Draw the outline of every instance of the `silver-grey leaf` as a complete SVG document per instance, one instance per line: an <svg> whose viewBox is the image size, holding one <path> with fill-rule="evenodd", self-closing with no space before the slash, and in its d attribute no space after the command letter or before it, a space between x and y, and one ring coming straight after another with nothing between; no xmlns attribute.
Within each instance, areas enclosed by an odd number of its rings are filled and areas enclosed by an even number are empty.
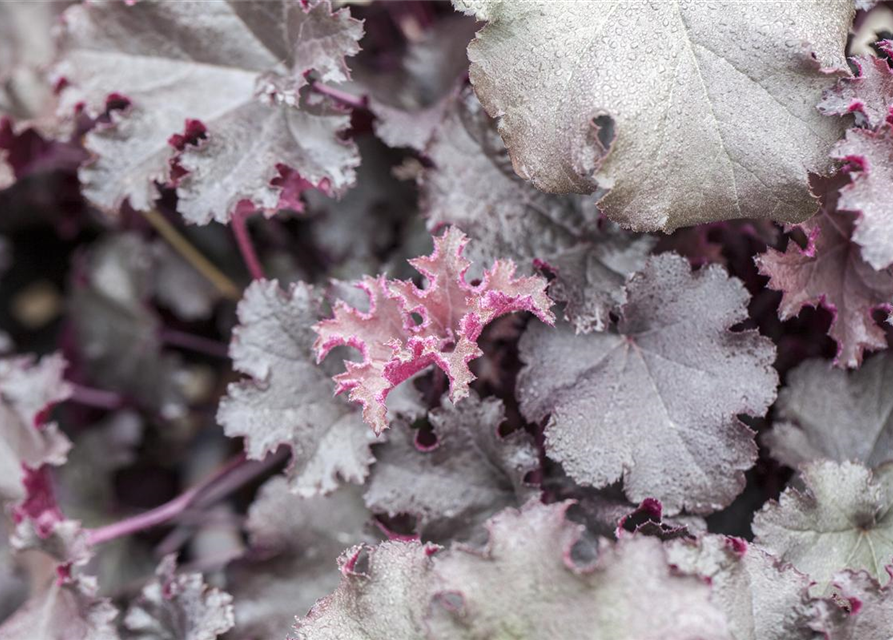
<svg viewBox="0 0 893 640"><path fill-rule="evenodd" d="M520 357L526 364L519 375L517 391L522 412L529 421L540 421L551 415L546 428L547 454L581 484L602 487L623 478L626 495L635 503L647 497L658 498L670 514L685 508L692 512L708 512L729 504L744 486L743 471L751 466L757 454L752 432L735 417L739 414L762 415L775 398L778 377L772 366L776 351L771 341L752 330L730 333L729 328L747 318L748 295L741 283L715 264L693 273L687 261L673 253L650 258L643 271L631 277L616 331L577 336L568 324L546 329L531 324L520 341Z"/></svg>
<svg viewBox="0 0 893 640"><path fill-rule="evenodd" d="M860 369L851 372L831 367L830 363L822 360L812 360L805 362L789 373L787 385L781 389L776 407L780 421L763 438L775 458L794 469L806 462L819 459L860 462L872 468L893 459L893 396L889 391L893 382L893 357L881 352L867 360Z"/></svg>
<svg viewBox="0 0 893 640"><path fill-rule="evenodd" d="M884 465L873 471L855 462L814 461L803 466L802 474L806 489L803 493L789 486L777 501L770 501L754 516L753 527L756 543L809 576L816 583L815 594L826 593L834 574L846 569L865 570L884 585L891 579L883 568L893 561L893 464Z"/></svg>
<svg viewBox="0 0 893 640"><path fill-rule="evenodd" d="M282 444L292 448L293 457L288 473L293 491L307 496L333 491L342 479L356 484L363 481L373 460L369 445L376 439L363 422L361 415L340 398L332 398L330 380L316 363L311 348L316 336L311 327L319 320L320 295L310 286L302 282L291 285L287 292L280 289L277 281L254 281L245 292L238 308L239 326L234 330L230 351L234 368L254 379L230 384L219 406L217 417L229 437L245 437L245 450L251 459L261 459Z"/></svg>
<svg viewBox="0 0 893 640"><path fill-rule="evenodd" d="M62 114L81 102L92 116L104 112L109 94L122 95L130 104L123 112L114 112L110 125L101 125L87 135L86 146L96 158L80 171L84 194L102 209L115 213L126 199L137 210L150 209L158 196L156 184L179 183L180 210L189 222L204 224L213 219L225 222L242 199L268 211L276 209L281 188L271 183L280 176L278 165L288 166L309 182L340 192L352 183L358 159L353 144L337 137L348 125L349 115L307 94L305 73L316 69L324 79L336 82L349 78L343 57L357 53L363 26L343 10L332 13L328 0L303 3L292 0L262 1L180 2L168 0L146 0L136 3L102 0L67 10L61 42L63 54L54 72L69 82L61 103ZM189 119L202 123L207 139L175 144L170 137L186 133ZM180 179L171 173L171 160L191 173Z"/></svg>
<svg viewBox="0 0 893 640"><path fill-rule="evenodd" d="M517 173L544 191L587 193L599 188L610 190L600 203L609 218L636 230L673 230L677 227L730 218L766 218L791 222L806 220L816 208L808 189L807 172L822 172L832 166L827 154L844 125L821 117L815 106L835 78L821 68L846 75L845 46L853 12L852 0L673 2L646 3L623 0L501 2L497 0L453 0L459 8L487 23L469 47L470 78L488 113L498 118Z"/></svg>

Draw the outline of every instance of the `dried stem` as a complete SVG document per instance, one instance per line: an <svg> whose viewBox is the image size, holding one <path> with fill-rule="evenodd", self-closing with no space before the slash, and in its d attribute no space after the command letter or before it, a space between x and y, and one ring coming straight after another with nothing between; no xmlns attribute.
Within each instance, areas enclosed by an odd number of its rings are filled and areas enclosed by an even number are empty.
<svg viewBox="0 0 893 640"><path fill-rule="evenodd" d="M263 267L258 257L247 228L247 219L255 212L249 211L236 211L232 217L231 224L236 241L245 263L253 279L260 280L265 279L265 275Z"/></svg>
<svg viewBox="0 0 893 640"><path fill-rule="evenodd" d="M160 213L154 210L143 211L142 214L158 233L194 268L223 294L227 298L234 301L241 300L241 290L224 274L202 254Z"/></svg>
<svg viewBox="0 0 893 640"><path fill-rule="evenodd" d="M92 530L88 530L88 544L95 545L138 532L167 522L175 518L193 506L206 507L238 489L285 459L288 454L288 449L282 449L269 455L263 461L249 461L243 452L236 456L204 480L194 487L168 502L144 513Z"/></svg>

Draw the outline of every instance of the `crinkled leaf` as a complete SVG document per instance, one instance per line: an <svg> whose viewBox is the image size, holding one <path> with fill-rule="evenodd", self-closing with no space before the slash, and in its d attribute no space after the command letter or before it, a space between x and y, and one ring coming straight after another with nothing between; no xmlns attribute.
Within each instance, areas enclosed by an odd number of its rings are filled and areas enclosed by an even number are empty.
<svg viewBox="0 0 893 640"><path fill-rule="evenodd" d="M767 553L738 539L706 534L697 540L674 540L667 545L667 558L670 563L686 573L697 574L708 580L712 588L712 600L724 613L733 637L737 640L813 640L815 635L807 626L816 616L808 595L810 581L808 577L788 565L784 565Z"/></svg>
<svg viewBox="0 0 893 640"><path fill-rule="evenodd" d="M506 415L502 402L494 398L483 400L473 391L466 400L454 406L445 398L440 407L428 415L437 441L433 448L420 445L414 432L404 423L399 423L390 430L387 443L374 447L376 460L365 493L366 504L374 511L391 515L410 514L417 518L417 526L423 539L438 542L452 540L485 539L482 523L496 512L510 506L519 506L538 492L524 482L526 474L538 468L538 453L526 434L516 432L504 438L497 432Z"/></svg>
<svg viewBox="0 0 893 640"><path fill-rule="evenodd" d="M247 526L253 554L231 566L228 571L229 589L235 600L236 637L257 638L284 638L292 628L296 614L304 614L320 598L334 590L340 581L336 560L346 546L374 540L364 529L372 517L363 502L361 490L352 486L345 486L329 495L310 498L301 498L291 493L284 478L276 477L267 482L261 489L249 512Z"/></svg>
<svg viewBox="0 0 893 640"><path fill-rule="evenodd" d="M866 129L849 129L845 138L834 147L832 156L848 163L847 169L853 181L841 188L838 208L859 215L855 230L852 234L853 240L861 246L863 259L875 269L883 269L893 265L893 202L889 196L890 186L893 182L893 124L887 124L876 132Z"/></svg>
<svg viewBox="0 0 893 640"><path fill-rule="evenodd" d="M379 138L391 147L409 147L422 152L442 119L450 101L468 67L466 48L476 29L475 21L455 14L437 21L416 40L410 43L398 69L388 74L377 73L363 64L363 55L359 57L354 72L355 78L367 93L369 108L376 117L374 128Z"/></svg>
<svg viewBox="0 0 893 640"><path fill-rule="evenodd" d="M233 627L234 616L231 596L225 592L206 586L200 573L177 573L175 556L169 555L164 558L158 567L155 579L143 588L141 594L130 606L123 620L123 638L138 640L213 640Z"/></svg>
<svg viewBox="0 0 893 640"><path fill-rule="evenodd" d="M886 587L881 587L879 583L864 571L845 571L834 576L832 584L833 595L820 605L823 615L822 621L814 625L816 629L825 632L827 640L887 640L893 628L893 599L889 582ZM892 567L887 567L888 573Z"/></svg>
<svg viewBox="0 0 893 640"><path fill-rule="evenodd" d="M662 638L668 640L696 640L730 639L722 613L710 602L710 587L696 577L679 575L672 570L659 540L643 537L629 538L613 545L604 542L595 564L584 569L571 564L569 554L582 529L564 519L568 504L544 505L531 501L520 512L510 508L489 521L490 539L483 555L459 548L436 558L437 594L432 605L431 638L448 640L488 640L494 638L586 638L592 640L640 640L644 638Z"/></svg>
<svg viewBox="0 0 893 640"><path fill-rule="evenodd" d="M333 593L319 600L305 617L298 620L290 640L344 640L350 638L362 638L366 640L418 640L426 637L424 618L430 596L430 585L433 562L431 556L437 548L414 542L385 542L376 547L357 546L345 551L339 559L342 577L340 585Z"/></svg>
<svg viewBox="0 0 893 640"><path fill-rule="evenodd" d="M340 82L349 78L344 56L356 54L363 27L344 9L333 13L328 0L303 3L293 0L198 3L149 0L132 3L110 0L68 10L62 39L63 57L55 72L70 83L63 97L63 109L83 103L90 114L102 113L110 93L125 97L130 107L113 115L111 126L101 126L87 136L86 146L97 158L80 172L85 195L100 207L115 212L126 199L139 210L151 208L158 195L155 183L177 183L180 211L190 222L226 221L240 201L247 200L267 211L276 211L282 189L278 179L290 168L306 181L339 192L352 183L358 159L355 147L338 136L349 124L348 114L307 93L305 74L315 69L324 81Z"/></svg>
<svg viewBox="0 0 893 640"><path fill-rule="evenodd" d="M893 71L884 58L869 56L857 56L852 58L858 69L857 77L839 79L834 87L825 91L822 100L818 105L819 111L826 115L844 116L851 113L857 114L857 121L874 128L882 125L893 109Z"/></svg>
<svg viewBox="0 0 893 640"><path fill-rule="evenodd" d="M623 478L626 495L636 503L649 496L659 499L670 514L685 508L697 512L711 511L729 503L744 485L743 471L751 466L757 454L752 432L735 418L739 414L762 415L774 399L778 378L772 366L775 355L774 344L754 331L729 332L729 328L747 318L748 295L741 283L715 264L692 273L687 261L674 253L650 258L644 270L630 279L617 331L576 336L569 324L546 330L530 325L520 343L520 357L526 364L519 375L517 393L523 415L530 421L540 421L551 415L546 428L546 451L580 484L602 487Z"/></svg>
<svg viewBox="0 0 893 640"><path fill-rule="evenodd" d="M290 446L293 456L289 474L292 490L305 496L332 491L341 479L356 483L363 481L373 460L370 448L374 436L363 424L360 414L341 399L331 397L330 383L324 372L315 364L312 347L315 336L311 326L319 319L320 297L311 286L301 282L292 285L287 292L280 289L277 281L256 281L246 290L238 308L239 326L234 330L230 351L234 368L254 379L230 384L218 410L217 418L229 437L245 437L245 449L251 459L260 459L281 445Z"/></svg>
<svg viewBox="0 0 893 640"><path fill-rule="evenodd" d="M411 281L389 280L384 276L374 278L367 276L356 285L369 295L369 311L362 312L341 302L335 305L333 317L313 326L318 335L314 348L319 362L336 346L350 346L362 351L362 362L345 361L346 371L334 377L337 393L349 392L349 399L362 405L364 419L378 435L388 426L386 399L392 389L416 373L434 364L446 373L450 381L450 398L455 403L468 395L469 384L474 378L467 364L482 354L476 342L483 328L499 316L516 311L529 311L549 325L554 321L551 302L545 293L546 280L536 277L514 277L515 265L510 261L497 261L483 275L479 285L470 285L465 278L470 262L461 254L468 238L456 228L450 228L434 240L434 251L431 255L410 260L410 264L426 278L426 286L421 289Z"/></svg>
<svg viewBox="0 0 893 640"><path fill-rule="evenodd" d="M816 461L802 466L802 474L806 489L803 493L789 486L777 501L770 501L754 516L753 527L756 543L808 575L817 584L816 592L826 591L834 574L845 569L866 570L875 578L885 583L890 580L883 568L893 560L893 465L883 465L873 472L859 464L850 462Z"/></svg>
<svg viewBox="0 0 893 640"><path fill-rule="evenodd" d="M822 305L832 312L833 318L829 333L838 345L835 365L852 368L860 365L865 350L883 349L887 346L883 331L872 318L872 311L893 304L893 274L887 271L876 271L865 259L865 253L854 241L855 216L837 210L837 188L846 183L846 176L840 175L828 180L819 180L814 184L822 194L822 206L818 215L800 226L807 236L807 247L802 248L790 239L785 253L771 248L754 259L761 273L769 277L768 287L783 293L779 309L779 317L784 320L794 317L806 306Z"/></svg>
<svg viewBox="0 0 893 640"><path fill-rule="evenodd" d="M825 360L806 361L788 374L787 385L780 391L776 409L780 419L764 437L771 450L773 457L794 468L806 462L819 459L860 462L872 468L893 459L893 398L889 393L893 380L893 358L884 353L871 358L856 372L830 370Z"/></svg>
<svg viewBox="0 0 893 640"><path fill-rule="evenodd" d="M22 607L0 626L0 637L4 640L120 640L115 624L117 611L108 599L98 598L95 580L86 576L62 580L53 580L51 584L27 601Z"/></svg>
<svg viewBox="0 0 893 640"><path fill-rule="evenodd" d="M158 411L166 418L180 417L185 411L185 399L175 377L180 365L177 356L163 352L160 336L160 320L147 303L151 293L154 266L150 246L133 233L107 236L92 247L84 268L83 280L75 283L70 300L70 310L82 363L91 382L100 388L121 393L137 401L141 406Z"/></svg>
<svg viewBox="0 0 893 640"><path fill-rule="evenodd" d="M849 0L801 0L794 2L641 3L629 1L557 3L548 1L507 3L490 0L455 0L456 5L487 23L469 47L471 83L488 112L497 117L516 171L543 191L587 193L599 187L610 190L600 203L608 217L637 230L667 230L713 220L748 217L800 222L815 211L807 185L807 171L821 172L829 167L828 151L844 126L839 120L824 118L813 107L832 80L820 67L846 72L844 50L853 10Z"/></svg>
<svg viewBox="0 0 893 640"><path fill-rule="evenodd" d="M36 361L32 356L0 358L0 443L0 503L23 500L26 496L26 488L24 483L28 469L36 470L46 465L59 465L65 462L71 444L55 423L45 421L51 408L71 395L71 387L64 381L63 374L67 364L62 355L54 354Z"/></svg>

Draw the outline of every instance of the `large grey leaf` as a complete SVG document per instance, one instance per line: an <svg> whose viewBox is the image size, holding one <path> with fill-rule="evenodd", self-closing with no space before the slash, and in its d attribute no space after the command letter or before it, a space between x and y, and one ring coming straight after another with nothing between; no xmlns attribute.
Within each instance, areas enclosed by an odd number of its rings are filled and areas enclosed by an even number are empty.
<svg viewBox="0 0 893 640"><path fill-rule="evenodd" d="M276 210L281 188L271 184L287 166L309 182L340 192L352 183L358 159L354 145L337 137L349 124L349 115L307 94L305 73L316 69L324 80L336 82L349 78L343 56L356 54L363 27L344 10L332 13L328 0L301 3L296 0L196 2L145 0L133 4L109 0L67 10L62 40L63 57L55 72L71 83L63 96L63 110L82 102L90 115L103 112L109 94L123 95L131 104L123 113L114 113L112 126L99 127L87 136L86 146L97 157L80 172L86 196L103 209L115 212L126 199L135 209L150 209L158 195L155 183L171 182L171 160L190 172L179 183L179 209L189 222L204 224L212 219L226 221L239 201L248 200L264 210ZM190 131L206 130L207 140L196 140ZM186 142L170 138L186 131ZM200 120L201 126L188 125L187 120Z"/></svg>
<svg viewBox="0 0 893 640"><path fill-rule="evenodd" d="M777 501L770 501L754 516L753 527L756 543L808 575L816 582L815 592L826 591L834 574L845 569L865 570L884 585L891 579L883 568L893 560L893 465L883 465L873 472L859 464L850 462L816 461L803 466L802 473L806 488L805 493L789 486Z"/></svg>
<svg viewBox="0 0 893 640"><path fill-rule="evenodd" d="M440 640L489 640L495 638L585 638L589 640L704 640L731 639L722 612L710 601L710 587L698 578L672 571L661 542L654 538L636 537L614 544L604 543L595 564L585 569L572 564L568 556L582 528L566 521L564 515L569 503L548 505L531 502L520 511L508 509L489 521L490 540L483 555L458 547L435 559L436 589L440 592L432 604L431 637Z"/></svg>
<svg viewBox="0 0 893 640"><path fill-rule="evenodd" d="M815 636L808 626L817 616L808 596L810 581L808 577L788 565L784 565L767 553L741 540L718 535L706 534L697 540L673 540L666 545L668 562L685 572L697 574L708 580L712 588L712 600L725 614L732 636L737 640L813 640Z"/></svg>
<svg viewBox="0 0 893 640"><path fill-rule="evenodd" d="M387 442L374 448L376 460L365 493L366 504L374 511L393 515L404 513L416 516L422 539L438 542L487 538L482 524L496 512L510 506L519 506L538 492L524 483L525 475L538 467L538 454L532 442L524 433L514 433L504 439L497 431L505 416L504 403L494 398L482 400L473 390L470 396L455 406L444 397L440 408L428 414L437 442L433 449L417 445L415 433L404 423L393 426Z"/></svg>
<svg viewBox="0 0 893 640"><path fill-rule="evenodd" d="M281 445L288 445L294 453L289 473L292 490L305 496L332 491L337 487L340 478L357 484L363 481L373 460L370 445L376 438L363 423L361 415L340 398L332 398L330 382L323 370L317 366L311 348L316 337L311 327L319 318L320 297L311 286L299 281L286 292L280 289L277 281L254 281L238 305L239 325L234 331L230 351L234 368L254 379L230 384L219 406L217 417L229 437L245 437L245 450L251 459L260 459Z"/></svg>
<svg viewBox="0 0 893 640"><path fill-rule="evenodd" d="M246 526L253 552L243 561L238 561L228 569L228 589L234 597L237 638L284 638L293 626L296 614L305 614L318 599L337 588L340 580L336 560L347 546L373 541L373 536L364 531L371 517L363 502L361 490L349 484L326 496L301 498L291 493L284 478L274 477L263 486L249 512Z"/></svg>
<svg viewBox="0 0 893 640"><path fill-rule="evenodd" d="M523 415L533 422L551 416L546 427L547 455L562 464L569 475L582 484L602 487L623 478L626 495L635 503L651 496L660 500L670 514L684 508L694 512L708 512L728 504L744 486L743 473L757 456L752 432L735 418L739 414L762 415L775 398L778 377L771 365L775 356L774 344L754 331L730 332L728 328L746 319L748 295L741 283L715 264L692 273L687 261L672 253L650 258L643 271L633 276L627 286L628 298L616 331L577 336L568 324L547 330L531 324L520 342L520 357L526 364L519 375L517 393Z"/></svg>
<svg viewBox="0 0 893 640"><path fill-rule="evenodd" d="M840 462L851 460L873 467L893 459L893 396L889 393L893 380L893 357L883 353L869 359L859 370L850 373L837 369L831 369L826 361L814 360L805 362L789 373L787 385L780 392L776 408L780 419L764 437L774 457L794 468L807 461L825 458Z"/></svg>
<svg viewBox="0 0 893 640"><path fill-rule="evenodd" d="M470 75L477 94L490 114L500 118L500 131L512 155L515 171L544 191L588 193L599 187L610 191L600 202L609 218L638 230L665 230L714 220L748 217L800 222L815 211L807 183L807 171L821 172L830 166L828 151L843 129L843 123L822 117L814 107L834 78L819 67L846 74L844 51L853 11L852 0L673 2L646 3L621 0L500 2L496 0L453 0L458 7L488 23L469 47Z"/></svg>

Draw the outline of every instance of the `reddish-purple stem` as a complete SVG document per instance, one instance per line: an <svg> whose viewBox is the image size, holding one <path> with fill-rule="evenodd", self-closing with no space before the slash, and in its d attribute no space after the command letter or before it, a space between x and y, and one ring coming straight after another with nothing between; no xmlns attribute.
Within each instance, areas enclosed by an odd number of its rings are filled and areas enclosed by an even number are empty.
<svg viewBox="0 0 893 640"><path fill-rule="evenodd" d="M234 212L231 222L232 227L236 241L245 263L253 279L258 280L265 279L264 271L256 252L248 231L246 221L254 212L252 211L242 210Z"/></svg>
<svg viewBox="0 0 893 640"><path fill-rule="evenodd" d="M178 347L218 358L227 359L229 358L227 345L211 339L196 335L167 328L161 330L160 337L163 342L168 345Z"/></svg>
<svg viewBox="0 0 893 640"><path fill-rule="evenodd" d="M114 410L120 408L126 404L124 398L117 393L93 388L69 382L72 392L69 400L82 405L101 409Z"/></svg>
<svg viewBox="0 0 893 640"><path fill-rule="evenodd" d="M277 451L270 453L261 461L252 461L219 481L200 496L189 506L199 510L212 505L227 495L235 491L251 480L286 460L290 454L290 448L281 446ZM162 556L176 551L194 534L190 527L180 526L172 531L159 545L156 551Z"/></svg>
<svg viewBox="0 0 893 640"><path fill-rule="evenodd" d="M248 463L245 453L240 453L200 483L168 502L146 512L96 529L88 530L88 541L89 545L95 545L138 532L164 523L176 517L192 505L199 497L204 495L218 483L244 466ZM242 483L246 482L251 478L244 478Z"/></svg>
<svg viewBox="0 0 893 640"><path fill-rule="evenodd" d="M311 85L312 90L322 95L327 96L338 103L353 109L366 109L368 106L368 100L366 96L357 96L349 93L318 82L313 82Z"/></svg>

